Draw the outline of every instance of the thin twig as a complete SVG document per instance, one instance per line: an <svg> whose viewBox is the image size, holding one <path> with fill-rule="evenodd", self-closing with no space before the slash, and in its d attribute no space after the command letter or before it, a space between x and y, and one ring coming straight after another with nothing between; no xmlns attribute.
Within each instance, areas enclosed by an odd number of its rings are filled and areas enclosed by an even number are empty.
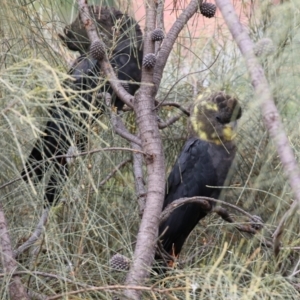
<svg viewBox="0 0 300 300"><path fill-rule="evenodd" d="M247 222L247 224L237 224L233 218L229 214L227 210L221 207L217 207L212 211L218 214L223 220L229 223L234 224L235 228L242 232L244 232L252 234L256 234L257 232L258 231L254 228L254 224ZM262 228L262 226L258 226L258 229Z"/></svg>
<svg viewBox="0 0 300 300"><path fill-rule="evenodd" d="M174 102L166 102L168 101L162 102L163 101L159 102L158 106L172 106L178 108L180 110L189 117L190 115L190 111L187 109L186 109L179 104L180 103Z"/></svg>
<svg viewBox="0 0 300 300"><path fill-rule="evenodd" d="M175 261L176 257L171 255L164 249L162 244L159 238L158 239L157 246L157 251L160 256L164 261L165 265L167 265L167 262L170 261ZM167 232L167 229L160 235L163 236L165 232L166 230Z"/></svg>
<svg viewBox="0 0 300 300"><path fill-rule="evenodd" d="M183 115L183 113L180 114L176 115L178 116L174 116L165 122L161 123L158 123L159 128L162 129L163 129L171 125L180 119Z"/></svg>
<svg viewBox="0 0 300 300"><path fill-rule="evenodd" d="M141 147L141 140L136 136L130 133L127 129L123 123L121 119L117 114L113 113L112 112L111 116L113 127L115 132L122 137L128 141L138 145ZM135 150L141 150L141 148Z"/></svg>
<svg viewBox="0 0 300 300"><path fill-rule="evenodd" d="M145 207L146 195L145 185L143 177L143 158L141 154L135 153L133 155L133 170L135 181L135 186L136 194L138 197L139 209L139 213L142 218L143 212ZM115 132L124 138L131 142L132 148L136 150L141 151L141 141L139 137L132 134L128 131L121 119L118 115L111 110L111 119L113 127ZM107 106L111 108L111 98L110 94L106 93L105 98Z"/></svg>
<svg viewBox="0 0 300 300"><path fill-rule="evenodd" d="M39 238L43 232L43 230L48 218L49 210L47 207L43 212L41 217L36 227L36 228L30 237L25 243L18 247L18 249L14 251L13 256L15 258L16 258L26 250L32 246Z"/></svg>
<svg viewBox="0 0 300 300"><path fill-rule="evenodd" d="M130 142L132 142L140 146L141 146L141 140L136 136L132 134L128 131L119 115L116 113L114 111L111 107L112 105L111 100L111 95L108 93L101 93L101 95L105 100L106 105L110 108L110 112L111 122L113 126L114 131L119 135L125 139Z"/></svg>
<svg viewBox="0 0 300 300"><path fill-rule="evenodd" d="M19 181L27 176L27 174L26 174L22 176L14 179L8 182L7 182L0 186L0 189L4 188L14 183ZM32 172L40 166L37 166L34 168L29 172L28 173L28 174Z"/></svg>
<svg viewBox="0 0 300 300"><path fill-rule="evenodd" d="M88 213L89 207L90 197L92 193L91 190L91 185L95 190L95 186L92 183L92 181L88 179L91 178L91 171L90 171L92 164L91 159L91 155L88 155L87 160L86 176L82 177L79 183L80 186L87 186L86 192L86 196L84 199L84 206L82 219L80 223L81 228L80 229L81 234L78 241L77 250L76 256L74 262L73 276L76 277L80 268L83 259L83 255L84 242L86 238L86 229L89 217ZM90 114L88 118L88 124L87 129L88 127L87 140L88 142L86 146L88 151L90 150L91 146L91 135L92 119ZM90 108L94 106L97 97L93 97L91 103Z"/></svg>
<svg viewBox="0 0 300 300"><path fill-rule="evenodd" d="M128 163L132 161L132 159L128 159L115 166L115 167L98 185L98 187L100 187L104 185L109 179L113 177L116 172L120 171L121 167L122 168Z"/></svg>

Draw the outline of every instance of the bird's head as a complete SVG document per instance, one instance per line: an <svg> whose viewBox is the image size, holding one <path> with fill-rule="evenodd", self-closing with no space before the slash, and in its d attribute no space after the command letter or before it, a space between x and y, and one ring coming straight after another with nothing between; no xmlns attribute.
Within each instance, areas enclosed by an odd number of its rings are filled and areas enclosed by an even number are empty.
<svg viewBox="0 0 300 300"><path fill-rule="evenodd" d="M91 19L92 17L97 27L97 31L101 38L107 45L109 47L111 47L113 38L114 30L114 26L122 26L124 22L121 22L124 18L122 13L116 9L112 7L103 7L91 5L89 7ZM59 34L59 37L63 43L66 47L73 51L78 51L83 54L89 51L90 45L90 41L87 32L79 14L78 15L75 20L69 25L64 28L64 34Z"/></svg>
<svg viewBox="0 0 300 300"><path fill-rule="evenodd" d="M208 95L200 95L197 99L191 111L190 123L191 125L190 131L192 136L195 136L203 140L219 144L225 143L233 140L235 136L235 132L236 120L240 118L242 114L242 110L236 98L233 97L222 92L219 92Z"/></svg>

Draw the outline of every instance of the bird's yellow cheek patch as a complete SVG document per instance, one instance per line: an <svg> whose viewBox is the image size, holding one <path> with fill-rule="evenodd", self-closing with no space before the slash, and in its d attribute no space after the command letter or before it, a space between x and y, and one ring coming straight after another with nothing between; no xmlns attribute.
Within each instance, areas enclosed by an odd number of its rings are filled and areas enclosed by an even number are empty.
<svg viewBox="0 0 300 300"><path fill-rule="evenodd" d="M197 135L199 135L199 137L202 135L207 137L207 135L205 131L205 124L202 122L196 119L198 118L195 117L191 117L191 122L194 130Z"/></svg>
<svg viewBox="0 0 300 300"><path fill-rule="evenodd" d="M209 102L203 102L202 105L206 110L214 111L218 111L218 108L217 104Z"/></svg>
<svg viewBox="0 0 300 300"><path fill-rule="evenodd" d="M208 136L205 132L201 131L199 133L199 138L203 140L208 141Z"/></svg>
<svg viewBox="0 0 300 300"><path fill-rule="evenodd" d="M204 141L212 142L218 145L222 144L221 143L220 137L218 135L214 130L214 132L208 131L208 130L205 126L206 124L202 122L196 123L197 122L193 122L193 128L199 139L203 140ZM210 125L209 128L211 130L214 128L210 128Z"/></svg>
<svg viewBox="0 0 300 300"><path fill-rule="evenodd" d="M232 128L233 127L225 127L223 130L223 136L226 141L228 141L233 140L236 134L235 133Z"/></svg>
<svg viewBox="0 0 300 300"><path fill-rule="evenodd" d="M193 112L196 115L198 115L200 111L200 110L205 111L216 111L214 112L218 111L218 107L217 104L210 102L206 101L202 101L200 104L196 105L195 106ZM198 99L199 101L199 98Z"/></svg>

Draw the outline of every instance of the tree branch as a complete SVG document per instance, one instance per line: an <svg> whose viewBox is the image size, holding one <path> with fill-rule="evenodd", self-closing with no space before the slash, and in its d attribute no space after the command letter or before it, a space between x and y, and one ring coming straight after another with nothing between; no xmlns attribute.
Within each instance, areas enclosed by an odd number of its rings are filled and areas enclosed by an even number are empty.
<svg viewBox="0 0 300 300"><path fill-rule="evenodd" d="M133 170L135 181L135 188L138 199L139 207L139 213L142 218L145 207L146 196L146 192L143 173L143 156L138 153L133 153ZM128 132L127 128L126 128L121 119L118 115L111 110L111 119L114 130L117 134L129 141L131 141L132 149L139 151L141 151L141 142L140 138ZM111 108L111 97L107 92L105 96L107 106Z"/></svg>
<svg viewBox="0 0 300 300"><path fill-rule="evenodd" d="M159 123L158 125L160 129L163 129L171 125L180 119L183 115L183 113L181 113L179 114L175 116L174 116L165 122Z"/></svg>
<svg viewBox="0 0 300 300"><path fill-rule="evenodd" d="M117 172L122 168L128 163L132 161L131 159L126 159L128 160L125 160L116 166L105 178L105 179L102 180L98 185L98 187L100 187L104 185L109 179L113 177L116 172Z"/></svg>
<svg viewBox="0 0 300 300"><path fill-rule="evenodd" d="M216 213L225 221L232 224L234 223L235 228L242 232L253 234L253 235L257 233L257 230L260 230L263 226L261 220L255 218L255 216L254 216L250 219L254 221L252 222L246 222L249 224L237 224L235 220L230 215L227 210L221 207L217 207L212 211Z"/></svg>
<svg viewBox="0 0 300 300"><path fill-rule="evenodd" d="M142 155L138 153L134 153L133 156L133 170L135 181L135 188L138 199L139 209L139 213L140 217L142 217L145 209L147 192L145 186L144 176L143 171L143 157ZM136 150L141 150L140 146L134 143L132 143L132 148Z"/></svg>
<svg viewBox="0 0 300 300"><path fill-rule="evenodd" d="M162 212L160 216L160 223L164 222L170 215L174 210L183 205L190 203L198 203L201 208L202 209L207 212L210 212L212 208L211 204L208 202L213 198L203 197L192 197L188 198L181 198L174 201L167 206Z"/></svg>
<svg viewBox="0 0 300 300"><path fill-rule="evenodd" d="M189 110L181 106L179 103L175 102L165 102L161 101L160 103L159 101L157 107L164 106L172 106L177 108L181 111L186 115L187 115L189 118L190 114Z"/></svg>
<svg viewBox="0 0 300 300"><path fill-rule="evenodd" d="M159 28L163 30L163 32L165 32L164 19L164 7L165 1L163 0L158 0L157 3L157 9L156 24L156 28ZM155 44L155 54L157 54L159 52L162 41L156 41Z"/></svg>
<svg viewBox="0 0 300 300"><path fill-rule="evenodd" d="M252 215L240 208L234 205L221 200L208 197L191 197L189 198L181 198L174 201L165 208L160 217L160 223L164 222L170 215L174 210L183 205L190 203L197 203L206 213L213 212L217 213L225 221L230 223L234 223L233 219L225 209L220 207L213 208L210 202L213 202L228 206L229 207L239 211L248 217L251 223L246 225L239 224L235 224L235 226L238 230L249 233L254 234L264 226L260 218Z"/></svg>
<svg viewBox="0 0 300 300"><path fill-rule="evenodd" d="M140 147L135 149L141 151L141 141L138 137L130 133L127 129L123 123L121 119L117 114L113 113L112 114L111 118L112 120L113 126L116 133L128 141L140 146Z"/></svg>
<svg viewBox="0 0 300 300"><path fill-rule="evenodd" d="M245 215L251 219L253 218L253 216L239 207L230 203L221 200L208 197L191 197L189 198L181 198L174 201L166 207L162 213L161 212L160 222L164 221L170 214L173 210L182 205L189 203L199 203L199 205L203 205L203 209L207 210L207 212L209 212L212 206L208 206L207 202L211 201L212 202L218 203L229 207L234 209L240 212Z"/></svg>
<svg viewBox="0 0 300 300"><path fill-rule="evenodd" d="M146 160L148 185L147 186L147 192L146 203L143 215L137 236L137 240L133 258L133 262L126 278L126 283L128 286L135 285L143 285L150 273L151 267L154 257L158 231L159 216L161 212L163 203L165 184L165 175L164 156L161 138L157 122L157 116L154 107L154 102L155 88L153 82L153 69L142 68L142 83L140 88L136 95L136 99L134 108L137 118L137 122L138 128L142 142L142 149L152 154L152 161ZM146 18L144 46L144 55L154 52L154 43L151 39L151 32L154 30L156 22L156 5L155 1L146 1ZM125 297L136 300L140 298L141 291L127 289L124 293Z"/></svg>
<svg viewBox="0 0 300 300"><path fill-rule="evenodd" d="M111 106L111 95L108 93L101 93L101 95L105 100L106 104L110 109L110 114L111 120L115 133L116 133L125 139L130 142L132 142L140 146L141 146L141 140L137 137L129 132L128 131L118 114L116 114L113 110Z"/></svg>
<svg viewBox="0 0 300 300"><path fill-rule="evenodd" d="M116 94L125 104L132 108L134 103L134 96L130 95L124 88L118 79L108 59L106 53L104 57L100 62L102 72L103 71ZM81 20L85 27L88 36L91 42L100 42L104 44L102 40L99 37L97 33L96 27L90 15L89 9L88 5L87 0L78 0L79 11Z"/></svg>
<svg viewBox="0 0 300 300"><path fill-rule="evenodd" d="M257 95L260 99L262 113L264 122L275 145L282 164L283 169L287 177L295 198L295 200L281 220L273 235L274 249L275 255L278 255L280 248L279 246L281 237L286 220L292 216L299 207L300 203L300 174L299 169L288 139L283 127L280 116L273 99L272 93L262 67L255 56L253 49L254 45L245 29L240 22L238 17L232 4L229 0L215 0L223 16L232 35L239 47L246 61L252 84Z"/></svg>
<svg viewBox="0 0 300 300"><path fill-rule="evenodd" d="M163 71L170 53L172 49L179 34L186 24L191 17L197 12L199 5L202 1L195 0L191 0L191 1L186 8L177 19L167 34L162 44L156 60L156 64L153 76L153 81L155 85L156 91L158 90L162 77Z"/></svg>

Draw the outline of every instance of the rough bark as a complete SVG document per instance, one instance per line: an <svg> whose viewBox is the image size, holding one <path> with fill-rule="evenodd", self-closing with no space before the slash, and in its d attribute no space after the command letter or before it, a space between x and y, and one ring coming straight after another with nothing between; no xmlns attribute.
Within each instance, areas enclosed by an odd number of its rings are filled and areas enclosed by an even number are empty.
<svg viewBox="0 0 300 300"><path fill-rule="evenodd" d="M252 84L255 90L257 97L259 97L264 122L275 145L285 173L295 198L295 200L286 214L282 219L277 229L274 234L274 245L278 245L274 248L275 254L279 252L279 240L282 233L284 224L287 218L291 216L299 206L300 202L300 172L293 152L290 146L288 138L284 130L280 116L273 99L272 93L266 78L262 67L255 56L253 48L254 44L247 33L245 29L240 22L238 17L232 4L229 0L216 0L216 3L220 10L232 35L239 47L246 61Z"/></svg>
<svg viewBox="0 0 300 300"><path fill-rule="evenodd" d="M24 286L23 286L19 276L13 275L17 267L17 263L13 257L13 253L7 224L3 210L2 204L0 202L0 249L1 261L3 268L5 274L7 274L7 280L9 280L9 294L11 300L28 300L30 299L25 290Z"/></svg>
<svg viewBox="0 0 300 300"><path fill-rule="evenodd" d="M134 253L132 265L128 273L126 280L126 285L143 285L149 275L149 271L153 262L158 232L159 217L162 209L164 194L165 176L164 157L161 138L157 122L157 117L154 108L154 100L155 90L153 82L153 69L143 69L141 87L136 95L136 99L134 107L143 150L149 152L152 156L151 160L146 160L147 170L147 194L145 207L138 233L136 247ZM154 0L146 3L146 21L144 45L144 55L150 53L154 53L154 43L151 41L150 34L155 28L156 18L156 9ZM141 291L135 290L127 290L124 295L130 299L139 299Z"/></svg>

